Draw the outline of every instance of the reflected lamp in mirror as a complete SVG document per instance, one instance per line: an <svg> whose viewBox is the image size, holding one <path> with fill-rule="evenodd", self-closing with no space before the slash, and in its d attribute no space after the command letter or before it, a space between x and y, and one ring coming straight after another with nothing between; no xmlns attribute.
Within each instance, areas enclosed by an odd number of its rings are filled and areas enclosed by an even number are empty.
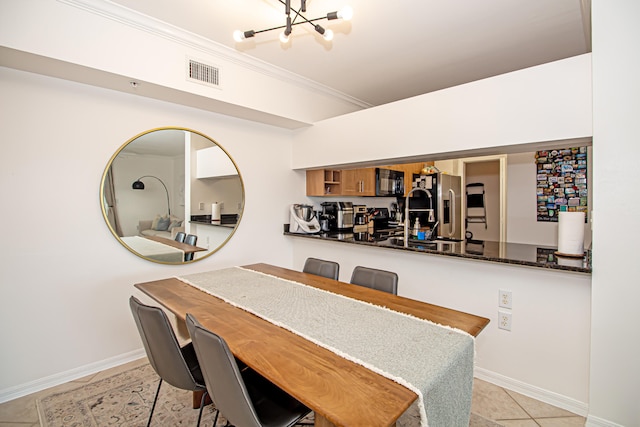
<svg viewBox="0 0 640 427"><path fill-rule="evenodd" d="M143 176L137 179L132 185L132 189L137 190L142 190L146 189L144 184L141 180L144 178L154 178L160 182L164 188L166 194L167 202L167 209L169 217L171 215L171 211L169 197L169 193L166 186L163 181L159 178L154 176L148 175L147 176Z"/></svg>
<svg viewBox="0 0 640 427"><path fill-rule="evenodd" d="M129 251L146 260L167 264L180 264L198 261L214 253L225 245L236 231L244 209L244 185L237 166L225 149L212 139L199 132L184 128L156 128L135 136L123 144L110 159L103 174L100 189L100 200L104 219L113 236ZM197 236L197 244L189 245L174 238L180 233ZM212 204L222 204L222 221L212 221Z"/></svg>

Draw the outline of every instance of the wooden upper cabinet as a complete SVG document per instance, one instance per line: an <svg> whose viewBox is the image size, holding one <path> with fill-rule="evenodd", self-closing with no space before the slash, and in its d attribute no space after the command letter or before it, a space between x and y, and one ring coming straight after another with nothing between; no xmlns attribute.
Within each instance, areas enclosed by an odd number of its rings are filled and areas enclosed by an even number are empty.
<svg viewBox="0 0 640 427"><path fill-rule="evenodd" d="M361 168L359 169L342 170L342 195L347 196L376 196L375 168Z"/></svg>
<svg viewBox="0 0 640 427"><path fill-rule="evenodd" d="M306 170L306 182L307 196L376 196L376 184L375 167L368 168L349 169L345 170L330 169ZM433 165L433 162L423 162L419 163L413 163L384 166L379 166L382 168L395 170L404 172L405 191L405 195L411 190L413 175L419 173L422 168L426 165Z"/></svg>
<svg viewBox="0 0 640 427"><path fill-rule="evenodd" d="M331 169L321 169L317 170L306 170L306 188L307 196L337 196L342 194L342 183L341 179L342 171Z"/></svg>

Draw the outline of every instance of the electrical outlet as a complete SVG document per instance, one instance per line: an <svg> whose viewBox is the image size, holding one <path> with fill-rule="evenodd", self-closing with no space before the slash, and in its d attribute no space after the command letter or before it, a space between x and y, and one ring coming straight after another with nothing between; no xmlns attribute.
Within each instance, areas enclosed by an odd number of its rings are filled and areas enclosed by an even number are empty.
<svg viewBox="0 0 640 427"><path fill-rule="evenodd" d="M224 202L219 202L220 207L221 211L224 210Z"/></svg>
<svg viewBox="0 0 640 427"><path fill-rule="evenodd" d="M499 307L512 309L512 292L510 291L503 290L499 290Z"/></svg>
<svg viewBox="0 0 640 427"><path fill-rule="evenodd" d="M204 202L199 202L199 210L204 210Z"/></svg>
<svg viewBox="0 0 640 427"><path fill-rule="evenodd" d="M511 331L512 315L511 313L510 313L499 311L498 318L498 328L504 330Z"/></svg>

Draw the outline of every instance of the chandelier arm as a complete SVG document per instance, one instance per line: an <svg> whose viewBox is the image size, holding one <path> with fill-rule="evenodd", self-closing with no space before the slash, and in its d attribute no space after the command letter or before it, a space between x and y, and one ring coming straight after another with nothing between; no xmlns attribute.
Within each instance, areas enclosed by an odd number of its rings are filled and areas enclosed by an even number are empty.
<svg viewBox="0 0 640 427"><path fill-rule="evenodd" d="M314 21L322 20L328 18L325 16L317 18L308 19L299 12L306 12L306 7L303 1L299 10L297 10L294 8L290 8L290 0L278 0L281 4L285 5L285 14L290 14L286 12L287 8L294 11L295 15L297 15L293 18L292 25L296 25L304 23L310 23ZM298 17L302 18L306 22L300 22L296 23L295 21ZM277 28L283 28L282 26Z"/></svg>
<svg viewBox="0 0 640 427"><path fill-rule="evenodd" d="M325 17L318 17L320 18L308 19L305 18L305 21L297 22L292 22L291 26L304 24L308 23L311 23L315 21L326 19ZM256 34L270 31L275 30L286 28L286 25L281 25L283 26L279 26L266 29L262 30L255 30L254 33Z"/></svg>
<svg viewBox="0 0 640 427"><path fill-rule="evenodd" d="M321 34L324 34L324 28L313 23L317 21L337 19L338 12L333 12L329 13L325 16L311 19L307 19L301 12L306 12L306 2L302 0L300 9L291 8L290 4L290 0L278 0L281 4L285 5L285 11L287 18L287 23L284 25L278 26L256 31L252 30L250 35L247 35L248 32L244 32L245 36L242 38L253 37L255 34L262 33L274 30L285 29L285 33L287 36L291 33L291 29L293 26L307 23L311 25L315 30ZM295 15L291 20L290 13L292 9ZM296 22L299 16L303 21Z"/></svg>

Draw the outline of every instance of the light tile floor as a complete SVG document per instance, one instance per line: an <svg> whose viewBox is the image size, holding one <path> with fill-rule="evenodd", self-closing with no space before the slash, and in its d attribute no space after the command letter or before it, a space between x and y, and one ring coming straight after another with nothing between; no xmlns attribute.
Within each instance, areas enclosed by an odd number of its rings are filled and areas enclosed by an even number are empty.
<svg viewBox="0 0 640 427"><path fill-rule="evenodd" d="M564 427L585 426L585 418L572 413L475 378L472 406L472 411L482 417L507 427ZM141 359L117 367L26 396L4 403L0 405L0 427L40 427L36 406L36 399L54 392L62 391L105 378L132 367L147 363L146 359Z"/></svg>

